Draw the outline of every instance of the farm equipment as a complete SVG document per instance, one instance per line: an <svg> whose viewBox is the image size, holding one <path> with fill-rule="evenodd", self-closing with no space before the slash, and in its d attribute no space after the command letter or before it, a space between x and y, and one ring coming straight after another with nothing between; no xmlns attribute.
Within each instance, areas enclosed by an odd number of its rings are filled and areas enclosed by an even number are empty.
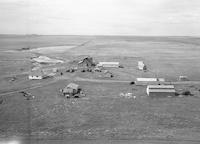
<svg viewBox="0 0 200 144"><path fill-rule="evenodd" d="M23 91L20 91L22 92L18 92L20 93L25 97L26 97L27 100L30 100L35 98L36 97L27 92Z"/></svg>

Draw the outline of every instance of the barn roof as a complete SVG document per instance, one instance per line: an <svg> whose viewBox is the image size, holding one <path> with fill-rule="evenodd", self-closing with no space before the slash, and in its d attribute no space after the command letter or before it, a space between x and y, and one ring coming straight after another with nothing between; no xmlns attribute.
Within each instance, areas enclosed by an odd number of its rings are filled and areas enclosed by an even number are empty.
<svg viewBox="0 0 200 144"><path fill-rule="evenodd" d="M174 89L174 85L148 85L147 88L152 89Z"/></svg>
<svg viewBox="0 0 200 144"><path fill-rule="evenodd" d="M85 61L90 62L92 65L93 61L93 58L89 56L82 59L82 60L77 63L80 64L84 62Z"/></svg>
<svg viewBox="0 0 200 144"><path fill-rule="evenodd" d="M119 65L119 62L99 62L100 65L104 65L108 64L115 65Z"/></svg>
<svg viewBox="0 0 200 144"><path fill-rule="evenodd" d="M175 93L175 89L149 89L149 93L152 92L157 92L160 93L158 92L171 93Z"/></svg>
<svg viewBox="0 0 200 144"><path fill-rule="evenodd" d="M157 78L136 78L137 81L147 81L145 82L152 81L157 81Z"/></svg>

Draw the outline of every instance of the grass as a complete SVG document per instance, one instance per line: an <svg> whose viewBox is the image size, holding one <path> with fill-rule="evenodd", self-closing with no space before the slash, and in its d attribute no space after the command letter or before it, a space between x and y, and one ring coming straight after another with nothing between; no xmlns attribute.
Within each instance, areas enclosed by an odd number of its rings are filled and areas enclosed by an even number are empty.
<svg viewBox="0 0 200 144"><path fill-rule="evenodd" d="M184 97L152 99L146 96L145 87L136 86L123 83L111 83L77 82L83 89L86 93L86 97L79 99L65 99L59 95L59 89L65 87L69 82L73 81L73 77L97 78L99 74L83 73L77 72L74 74L64 74L72 78L71 80L60 80L40 88L32 89L27 91L34 95L35 99L28 101L22 95L18 93L2 96L3 102L0 106L0 133L1 137L7 137L15 135L21 137L27 137L31 136L36 139L48 139L61 140L65 139L72 143L75 140L103 140L129 140L146 139L150 143L158 143L158 139L187 140L193 140L194 143L199 140L200 124L200 111L199 106L200 100L199 85L179 85L175 86L177 91L190 90L194 96L192 97ZM53 79L49 79L42 81L29 81L26 75L20 73L20 68L24 68L24 71L30 70L32 65L29 60L32 54L25 52L3 52L5 50L19 49L30 44L31 48L43 46L70 45L79 45L84 42L91 41L84 45L68 50L64 53L60 54L56 53L51 55L59 57L69 62L79 58L85 55L91 55L97 61L118 61L125 67L122 69L108 69L115 74L114 80L133 80L137 77L153 77L157 75L171 81L177 80L179 75L187 75L190 80L200 80L199 71L200 73L199 58L199 38L185 37L105 37L57 36L33 36L28 38L8 36L1 38L2 44L0 47L2 53L0 59L1 63L0 78L0 92L6 92L21 89L39 83L43 84L53 81ZM138 60L143 60L147 65L149 72L141 72L136 69ZM119 96L121 92L132 92L137 99L121 97ZM13 82L9 82L9 74L16 75L18 79ZM66 63L61 65L68 67L74 64ZM16 59L24 61L19 63Z"/></svg>

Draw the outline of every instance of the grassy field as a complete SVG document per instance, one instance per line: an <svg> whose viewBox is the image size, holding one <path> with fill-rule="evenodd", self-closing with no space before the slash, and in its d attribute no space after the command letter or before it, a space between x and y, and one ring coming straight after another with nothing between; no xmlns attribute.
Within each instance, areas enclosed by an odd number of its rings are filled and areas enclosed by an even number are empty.
<svg viewBox="0 0 200 144"><path fill-rule="evenodd" d="M191 80L196 81L200 81L200 59L199 55L200 51L200 38L188 37L128 37L112 36L108 37L104 36L20 36L8 35L6 36L0 35L0 94L3 102L0 106L0 136L2 139L12 137L31 138L32 143L40 144L49 143L68 143L72 144L77 143L94 143L98 144L107 143L125 143L150 144L154 143L169 144L196 144L200 143L200 110L199 106L200 102L200 84L175 85L176 91L189 90L195 95L191 97L160 98L154 99L147 97L145 92L146 86L140 86L130 85L126 82L122 83L114 82L77 81L76 78L95 79L100 79L97 73L85 73L77 72L73 74L64 73L64 75L59 77L36 81L31 81L27 79L27 74L33 66L30 58L36 55L41 55L39 50L36 54L28 50L24 51L20 50L25 47L35 48L53 46L74 46L74 48L68 49L62 53L54 51L52 53L43 51L42 55L62 59L65 63L58 66L70 67L73 60L78 60L87 55L92 56L95 61L118 61L125 67L121 69L108 69L114 73L114 78L108 79L115 81L131 81L138 77L163 77L168 81L176 81L179 75L186 75ZM59 89L65 87L68 83L73 81L79 84L86 93L86 97L78 99L66 99L60 96ZM142 60L146 63L149 70L148 72L142 72L137 70L137 60ZM18 91L24 89L36 97L31 100L27 100ZM128 98L119 96L123 93L131 92L136 98ZM14 81L9 81L14 75L17 79Z"/></svg>

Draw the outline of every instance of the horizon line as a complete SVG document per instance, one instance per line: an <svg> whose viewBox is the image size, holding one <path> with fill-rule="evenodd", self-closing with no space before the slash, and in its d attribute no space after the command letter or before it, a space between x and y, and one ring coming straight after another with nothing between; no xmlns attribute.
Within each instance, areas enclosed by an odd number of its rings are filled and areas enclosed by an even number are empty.
<svg viewBox="0 0 200 144"><path fill-rule="evenodd" d="M93 35L89 34L13 34L15 33L11 34L8 34L0 33L0 35L5 35L10 36L8 35L12 36L10 35L21 36L109 36L107 37L111 36L115 36L128 37L135 37L133 36L138 37L200 37L200 35L121 35L115 34L117 35L111 34L104 34L106 35L102 34L97 34Z"/></svg>

